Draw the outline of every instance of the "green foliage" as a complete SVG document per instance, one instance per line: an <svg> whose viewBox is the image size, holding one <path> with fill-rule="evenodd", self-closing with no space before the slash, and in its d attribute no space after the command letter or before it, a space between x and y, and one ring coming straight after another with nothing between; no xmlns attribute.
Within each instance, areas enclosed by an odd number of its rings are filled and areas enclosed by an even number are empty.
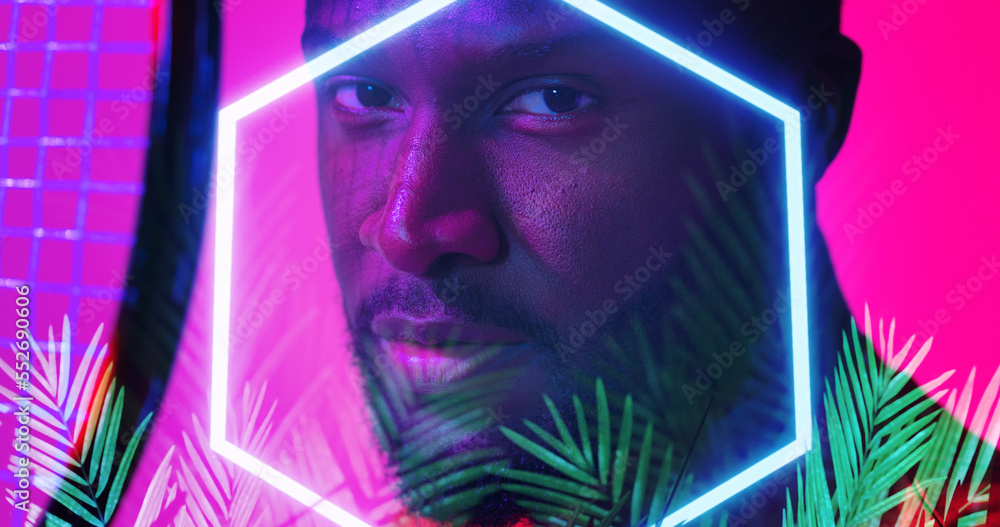
<svg viewBox="0 0 1000 527"><path fill-rule="evenodd" d="M698 368L705 368L713 352L727 351L733 341L746 339L739 328L774 301L774 270L783 267L784 241L768 234L783 225L779 196L774 196L762 182L722 201L715 193L714 181L728 176L728 169L716 160L724 158L703 142L711 180L696 181L690 170L682 173L693 207L678 228L687 234L664 276L669 276L664 294L673 300L663 319L662 342L652 342L650 328L636 318L621 342L605 339L606 353L589 353L586 360L608 361L593 368L572 369L580 386L592 385L591 371L601 371L609 387L629 387L630 395L617 388L607 391L599 379L594 393L573 396L576 429L571 432L572 416L562 416L549 396L543 398L551 417L551 426L525 421L529 434L504 426L501 433L548 468L546 474L512 470L491 451L464 451L459 455L445 455L453 439L476 434L494 424L485 410L500 402L491 386L507 387L486 374L467 376L473 385L430 404L418 404L405 379L382 379L378 389L368 391L383 444L399 444L402 491L412 509L422 515L461 524L471 508L488 493L502 491L514 494L518 503L530 511L536 520L566 525L610 522L614 525L643 525L665 516L672 493L682 502L692 476L679 480L680 458L691 453L674 445L688 443L699 420L715 423L743 400L761 401L740 416L742 421L755 423L755 442L766 443L787 432L791 396L786 353L787 324L782 319L746 348L744 361L726 373L726 380L692 399L681 387L692 381ZM740 445L707 443L699 450L719 462L698 464L701 471L714 464L722 471L743 459ZM484 473L496 476L499 485L468 491L458 499L451 496L458 483L473 481ZM596 398L595 408L585 408L581 401ZM416 425L409 429L400 416L408 416ZM734 136L742 136L742 124L735 123ZM732 152L742 157L743 147ZM390 369L380 373L392 377Z"/></svg>
<svg viewBox="0 0 1000 527"><path fill-rule="evenodd" d="M691 203L690 212L679 221L685 235L672 258L663 297L670 299L659 330L661 342L652 342L652 329L633 317L631 331L621 342L605 339L606 353L596 354L596 360L607 361L598 370L607 371L609 384L631 387L635 416L652 421L654 453L673 443L684 442L711 397L715 401L708 416L708 424L737 423L729 432L711 435L693 456L709 455L714 463L703 463L706 480L728 477L731 468L748 455L740 443L717 439L738 434L740 423L754 423L755 444L775 444L790 436L789 418L792 414L791 366L787 351L790 345L790 320L785 314L752 340L744 331L750 321L775 303L788 286L783 273L788 246L783 238L769 233L784 230L783 206L769 183L760 180L720 197L715 182L729 180L729 169L723 159L742 159L748 143L729 152L718 152L716 142L701 138L703 170L681 172L677 187ZM708 368L719 354L730 354L734 363L725 366L725 382L713 382L707 390L696 383L697 372ZM730 123L732 137L737 140L746 136L746 123ZM608 394L620 406L625 395L613 394ZM738 356L729 353L735 344L741 349ZM749 399L759 404L740 405ZM739 407L737 419L730 413Z"/></svg>
<svg viewBox="0 0 1000 527"><path fill-rule="evenodd" d="M931 339L914 352L914 337L894 352L894 322L886 332L881 320L877 331L885 359L877 358L873 338L863 338L855 323L843 336L843 353L832 376L826 380L821 419L813 425L813 446L802 461L794 487L786 492L784 527L848 527L883 525L894 520L897 527L985 525L990 486L985 479L995 451L990 444L1000 433L1000 369L993 375L979 404L972 410L975 369L960 392L938 389L954 372L948 372L918 389L910 379L930 352ZM411 417L419 426L393 428L395 420L384 423L385 440L401 441L411 451L400 470L417 484L409 489L420 512L444 515L458 526L489 492L510 492L539 524L566 527L647 527L665 517L676 494L681 501L692 478L684 469L712 406L708 404L685 452L677 452L674 438L658 429L664 421L639 408L631 396L608 393L601 378L595 379L595 408L586 408L578 395L572 397L575 419L567 419L548 395L542 396L552 421L548 429L525 419L530 436L500 425L501 434L552 471L547 473L512 470L496 451L482 449L447 455L444 437L457 438L486 429L496 420L483 411L494 403L513 372L494 372L495 379L476 378L476 391L457 383L453 391L477 396L463 401L447 393L419 404L404 383L388 383L398 388L378 394L384 411ZM33 372L32 440L30 453L37 486L72 514L68 521L49 513L44 518L46 526L108 525L118 505L135 452L149 422L149 414L137 425L119 456L123 394L97 346L100 329L74 371L70 369L68 321L63 324L63 345L50 344L47 354L32 340L38 366ZM201 518L215 525L224 517L231 524L246 524L251 507L232 505L258 493L254 484L245 492L232 480L251 477L200 452L185 433L186 458L175 457L181 469L173 470L174 447L167 454L151 485L154 506L162 508L174 491L167 488L171 475L202 504ZM244 396L249 423L241 441L256 452L269 432L273 405L257 426L263 403L263 391L252 403ZM701 526L726 525L726 513L700 519ZM204 451L205 435L195 418L197 441ZM474 486L488 476L496 483L486 490ZM864 334L875 335L866 307ZM14 369L0 365L12 377Z"/></svg>
<svg viewBox="0 0 1000 527"><path fill-rule="evenodd" d="M429 394L418 393L405 376L390 367L367 372L368 380L366 387L376 433L385 451L398 450L398 493L408 509L420 516L459 525L467 521L474 508L490 495L500 490L493 477L510 465L499 448L474 446L453 451L454 446L487 433L496 428L498 416L490 413L490 409L498 408L511 384L515 382L520 371L516 366L493 371L473 370L464 380L453 383L441 391Z"/></svg>
<svg viewBox="0 0 1000 527"><path fill-rule="evenodd" d="M109 524L118 504L136 452L151 417L148 413L129 434L123 450L119 451L124 387L117 387L112 375L113 363L105 363L106 345L98 352L98 342L103 329L99 327L76 369L71 369L70 348L71 336L68 318L64 318L61 342L57 344L50 327L48 351L43 351L34 339L30 338L30 348L35 360L32 364L29 394L33 399L30 411L31 437L27 454L32 463L33 484L75 515L74 525L85 523L99 527ZM66 521L50 514L46 517L46 525L70 525ZM12 379L15 373L8 365L2 364L4 370ZM3 388L9 398L18 396Z"/></svg>
<svg viewBox="0 0 1000 527"><path fill-rule="evenodd" d="M993 410L1000 387L1000 368L992 378L971 420L971 432L962 425L969 413L975 370L959 396L951 392L943 410L935 405L948 391L938 389L954 372L948 372L919 388L910 379L931 350L930 340L914 352L913 336L897 353L893 351L894 322L889 328L888 343L882 322L879 329L885 361L876 358L873 340L862 338L854 322L849 333L844 335L842 355L833 377L827 380L824 401L825 432L814 422L813 443L798 474L795 506L789 491L783 521L787 527L849 527L882 525L894 519L896 527L957 525L964 526L985 525L990 486L984 483L995 450L990 446L1000 432L1000 404ZM534 425L535 441L507 429L503 433L529 453L567 477L508 471L506 475L519 483L501 485L504 490L524 496L518 503L534 512L534 518L541 523L563 526L611 525L644 526L664 517L673 455L664 455L665 464L650 463L651 421L643 429L638 466L625 477L600 461L615 452L617 461L628 455L628 431L634 426L629 395L619 415L613 421L602 382L597 381L597 423L587 423L576 398L579 443L569 433L564 420L546 398L559 438ZM597 466L582 453L589 450L589 430L597 430ZM872 335L871 320L866 310L865 333ZM824 448L832 461L832 474L824 463ZM627 518L621 513L631 494L631 505ZM610 430L619 429L618 440L612 444Z"/></svg>
<svg viewBox="0 0 1000 527"><path fill-rule="evenodd" d="M969 408L975 371L971 374L960 397L956 414L954 391L950 394L943 411L934 405L948 390L935 391L954 372L948 372L920 388L907 383L930 351L931 338L907 361L915 340L912 336L897 354L892 351L894 323L889 327L888 343L881 321L879 331L885 362L876 359L872 339L862 344L856 325L852 324L850 339L844 334L842 355L833 378L827 381L824 400L828 448L833 470L833 491L828 486L828 471L823 459L819 426L814 426L814 447L806 456L804 470L800 467L797 492L797 506L793 506L789 492L783 520L785 526L814 527L845 527L878 525L887 518L896 517L896 527L935 525L985 525L989 485L982 484L994 452L988 441L979 440L979 435L994 438L1000 427L1000 406L995 411L988 429L986 416L996 401L1000 370L994 376L973 418L970 432L963 425ZM873 336L870 317L866 307L865 333Z"/></svg>
<svg viewBox="0 0 1000 527"><path fill-rule="evenodd" d="M669 505L665 499L670 491L670 482L682 474L674 475L675 459L673 444L654 458L652 451L653 423L647 420L643 425L635 427L631 396L627 396L620 411L612 412L602 379L597 379L595 390L597 403L595 423L588 423L579 396L573 398L577 426L576 437L570 432L565 420L548 396L543 396L558 433L559 438L527 420L525 424L539 439L533 440L507 427L501 427L502 433L514 443L562 476L553 476L531 472L511 470L503 471L503 476L513 481L500 484L501 489L519 496L516 503L530 511L536 520L543 523L571 527L575 525L585 526L596 520L601 527L645 525L663 518ZM630 457L634 431L642 430L638 457ZM618 430L617 438L612 440L611 429ZM590 453L597 450L596 463ZM591 443L591 436L596 437L596 444Z"/></svg>

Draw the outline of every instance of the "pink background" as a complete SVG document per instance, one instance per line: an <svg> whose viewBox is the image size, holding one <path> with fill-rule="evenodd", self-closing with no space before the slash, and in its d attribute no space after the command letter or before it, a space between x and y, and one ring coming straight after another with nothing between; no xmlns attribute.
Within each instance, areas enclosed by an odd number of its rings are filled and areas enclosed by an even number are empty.
<svg viewBox="0 0 1000 527"><path fill-rule="evenodd" d="M1000 4L928 0L924 3L896 1L846 1L843 10L845 33L859 44L864 54L863 74L854 119L844 148L819 185L819 219L830 246L839 280L855 316L862 316L866 301L875 316L896 317L898 334L906 336L922 331L934 336L934 348L917 377L924 382L951 368L958 370L946 387L961 387L973 367L977 367L979 379L975 402L1000 363L1000 275L986 282L962 304L949 302L949 293L961 285L974 289L983 258L1000 254L1000 213L996 205L1000 190L1000 172L993 161L998 138L995 124L1000 117L1000 101L988 95L1000 79L1000 62L992 60L1000 46L996 31L988 22L1000 13ZM852 239L845 231L845 223L857 224L860 207L867 209L878 202L876 194L891 191L895 180L901 180L904 190L866 230ZM960 136L913 182L905 164L934 146L940 128L949 129ZM911 16L901 9L913 4L919 7ZM893 23L895 8L903 13L898 26ZM899 30L880 29L880 21L893 25Z"/></svg>
<svg viewBox="0 0 1000 527"><path fill-rule="evenodd" d="M846 0L843 31L862 47L865 62L854 119L845 147L819 185L820 222L832 251L839 279L854 314L862 318L866 302L875 317L897 318L897 340L921 331L934 337L933 349L917 379L924 382L951 368L957 371L945 387L960 389L972 368L977 368L976 401L1000 363L1000 275L983 280L982 261L1000 252L998 200L1000 179L994 160L1000 105L993 91L1000 81L999 39L991 23L1000 15L1000 4L978 2ZM86 342L100 321L114 321L136 217L149 104L146 68L153 54L153 6L138 1L100 6L75 0L33 31L34 3L0 3L0 133L0 338L5 346L14 332L12 287L24 280L32 285L35 330L56 324L66 312L81 325L76 342ZM315 110L309 86L241 124L240 140L258 139L253 155L240 158L234 287L233 329L246 335L233 347L229 397L234 407L229 438L235 442L248 421L243 395L260 396L265 411L275 404L267 437L257 453L263 459L353 512L371 517L387 499L373 495L381 478L360 413L356 386L343 380L352 377L337 308L338 296L325 250L315 174ZM184 444L183 434L193 437L193 417L207 426L208 345L211 316L210 252L204 252L178 363L140 469L121 506L121 525L129 525L140 509L149 479L172 446ZM222 103L229 104L303 62L297 41L303 24L304 1L224 0ZM328 524L263 484L254 514L270 513L274 523ZM75 171L56 177L52 163L72 154L104 115L116 125ZM110 105L124 97L137 103L122 120ZM278 108L288 119L287 128L273 129L268 112ZM933 160L916 180L911 169L914 155ZM941 129L953 131L954 143L932 152ZM872 218L859 226L859 206ZM283 298L271 310L266 299ZM969 290L960 303L958 286Z"/></svg>
<svg viewBox="0 0 1000 527"><path fill-rule="evenodd" d="M6 351L4 361L12 365L15 356L9 349L15 335L14 288L24 282L31 286L29 325L44 347L50 326L55 326L58 341L64 315L69 318L74 329L71 349L75 365L100 324L113 324L117 317L143 186L142 180L153 79L155 0L94 1L16 2L0 1L0 236L0 343ZM14 483L6 462L13 451L12 415L0 417L4 441L0 442L0 454L4 467L0 474L5 496ZM12 525L24 525L24 517L4 501L0 507L0 518ZM16 409L6 400L0 402L0 409L6 414ZM2 374L1 386L12 388L12 381ZM106 343L111 327L105 327L102 341ZM31 499L44 498L44 493L34 491Z"/></svg>

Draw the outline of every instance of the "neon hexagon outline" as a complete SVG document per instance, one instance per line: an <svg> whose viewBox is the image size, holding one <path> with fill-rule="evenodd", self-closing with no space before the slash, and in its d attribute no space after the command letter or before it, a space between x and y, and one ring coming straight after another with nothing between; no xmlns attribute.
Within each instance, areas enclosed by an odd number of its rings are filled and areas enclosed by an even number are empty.
<svg viewBox="0 0 1000 527"><path fill-rule="evenodd" d="M236 148L236 124L241 119L446 7L459 0L421 0L327 52L271 82L219 112L216 168L215 251L211 389L210 394L210 445L212 449L342 527L371 527L366 523L236 446L225 438L230 309ZM784 123L791 301L795 439L791 442L667 516L655 527L671 527L687 523L806 453L812 446L809 366L808 320L806 286L804 193L800 115L798 111L730 73L596 0L562 0L574 7L778 119ZM218 184L219 174L229 174L233 180L227 185Z"/></svg>

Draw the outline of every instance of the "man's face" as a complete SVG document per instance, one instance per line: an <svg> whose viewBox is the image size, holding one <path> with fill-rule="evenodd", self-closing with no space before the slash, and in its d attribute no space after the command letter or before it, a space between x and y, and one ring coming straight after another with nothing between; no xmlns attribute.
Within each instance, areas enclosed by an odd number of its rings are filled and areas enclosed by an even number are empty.
<svg viewBox="0 0 1000 527"><path fill-rule="evenodd" d="M486 1L456 4L351 61L318 81L321 184L336 271L359 360L383 383L403 379L419 396L443 391L477 372L514 368L493 413L515 423L538 418L542 392L563 400L576 389L573 372L587 372L607 337L618 337L632 312L656 320L666 304L665 284L671 276L672 255L684 238L682 220L694 210L682 173L702 172L703 138L725 136L719 118L721 104L704 95L705 85L583 15L549 3ZM331 40L306 43L307 54L315 54L370 27L402 6L362 3L333 7L324 18L308 21Z"/></svg>

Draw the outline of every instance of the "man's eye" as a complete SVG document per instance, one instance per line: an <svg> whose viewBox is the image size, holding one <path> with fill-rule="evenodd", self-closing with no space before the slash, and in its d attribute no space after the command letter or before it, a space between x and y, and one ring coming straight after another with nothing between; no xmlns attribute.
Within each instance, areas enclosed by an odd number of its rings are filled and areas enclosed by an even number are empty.
<svg viewBox="0 0 1000 527"><path fill-rule="evenodd" d="M336 90L335 99L338 104L350 110L361 110L373 108L399 108L400 104L396 99L388 90L372 84L360 83L352 83L339 86Z"/></svg>
<svg viewBox="0 0 1000 527"><path fill-rule="evenodd" d="M547 116L553 116L568 113L585 107L595 102L593 98L576 89L565 87L547 87L524 93L515 98L505 109L505 111Z"/></svg>

